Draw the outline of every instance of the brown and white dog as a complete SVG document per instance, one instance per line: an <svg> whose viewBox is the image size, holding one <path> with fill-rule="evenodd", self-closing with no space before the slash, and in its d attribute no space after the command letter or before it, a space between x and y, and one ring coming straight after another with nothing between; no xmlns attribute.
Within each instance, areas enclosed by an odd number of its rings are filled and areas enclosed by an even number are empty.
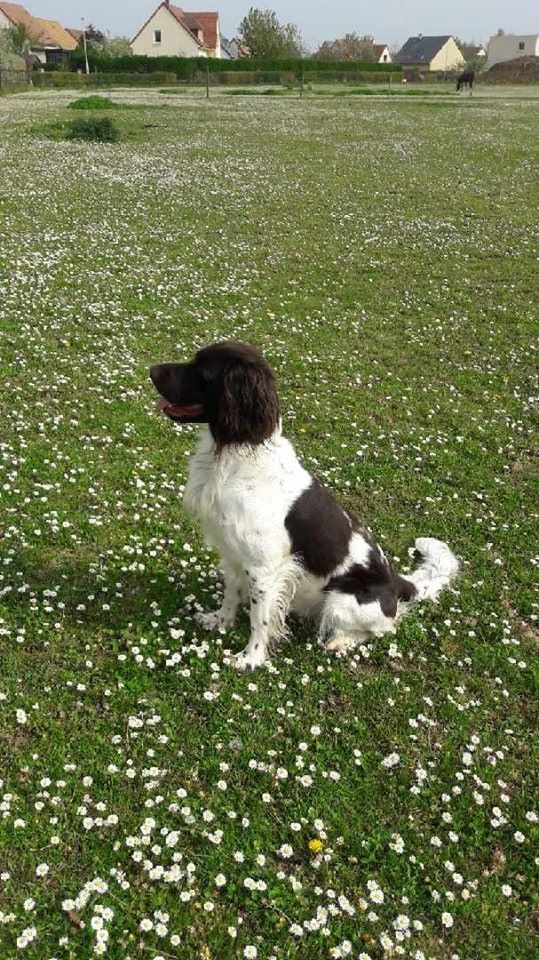
<svg viewBox="0 0 539 960"><path fill-rule="evenodd" d="M275 377L259 350L242 342L226 341L201 349L190 362L153 365L150 375L161 399L157 408L175 422L204 424L196 451L190 461L184 500L186 508L200 518L208 542L220 555L225 581L224 599L219 610L199 615L205 629L222 629L233 625L241 603L249 603L251 631L248 647L235 658L238 668L255 668L265 663L272 645L283 636L288 612L317 619L319 635L330 651L344 651L372 637L395 631L398 618L412 601L435 599L457 572L458 562L446 544L432 538L418 538L414 544L422 559L417 568L406 576L395 571L370 532L301 466L291 443L282 437Z"/></svg>

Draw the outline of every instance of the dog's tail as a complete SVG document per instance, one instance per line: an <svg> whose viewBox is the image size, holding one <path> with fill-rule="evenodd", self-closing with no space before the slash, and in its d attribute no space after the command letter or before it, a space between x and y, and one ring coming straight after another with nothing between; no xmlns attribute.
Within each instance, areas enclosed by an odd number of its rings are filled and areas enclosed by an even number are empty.
<svg viewBox="0 0 539 960"><path fill-rule="evenodd" d="M458 571L459 564L457 559L445 542L429 537L422 537L415 540L415 547L420 556L420 561L418 565L411 573L400 576L404 583L401 598L404 602L417 602L430 599L435 601L443 589L447 587ZM409 590L410 583L414 589Z"/></svg>

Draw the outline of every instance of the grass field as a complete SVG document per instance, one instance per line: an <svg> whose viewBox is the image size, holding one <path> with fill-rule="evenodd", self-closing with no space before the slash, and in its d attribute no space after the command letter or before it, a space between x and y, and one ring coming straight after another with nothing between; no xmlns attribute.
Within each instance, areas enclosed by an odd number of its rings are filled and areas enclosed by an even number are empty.
<svg viewBox="0 0 539 960"><path fill-rule="evenodd" d="M424 960L523 960L538 955L536 677L537 488L533 469L533 397L537 395L537 105L495 98L442 101L215 99L122 93L114 117L125 139L110 146L59 141L73 94L33 95L0 100L0 495L2 550L0 561L0 958L148 960L301 960L402 957ZM180 502L195 431L159 419L147 371L151 362L190 356L194 348L226 336L262 345L279 378L285 428L307 465L370 525L401 569L416 535L442 536L462 558L462 575L437 606L418 607L392 636L338 660L318 650L313 628L299 624L268 670L239 675L223 661L246 642L247 622L225 637L202 634L191 617L195 608L215 606L221 588L214 561Z"/></svg>

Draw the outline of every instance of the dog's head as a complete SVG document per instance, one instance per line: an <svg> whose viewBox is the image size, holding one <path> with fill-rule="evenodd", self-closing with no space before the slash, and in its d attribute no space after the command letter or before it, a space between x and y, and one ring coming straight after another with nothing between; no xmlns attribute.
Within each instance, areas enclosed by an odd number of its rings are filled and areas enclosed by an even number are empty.
<svg viewBox="0 0 539 960"><path fill-rule="evenodd" d="M191 362L153 365L149 374L161 398L158 409L174 421L182 423L207 423L218 448L231 444L257 445L269 438L277 428L279 420L279 408L274 376L259 350L245 343L233 341L222 341L200 350Z"/></svg>

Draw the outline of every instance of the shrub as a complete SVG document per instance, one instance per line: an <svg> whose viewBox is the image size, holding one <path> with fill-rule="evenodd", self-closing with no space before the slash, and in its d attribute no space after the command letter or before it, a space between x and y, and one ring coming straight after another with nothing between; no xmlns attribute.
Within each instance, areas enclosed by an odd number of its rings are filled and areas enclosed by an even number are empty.
<svg viewBox="0 0 539 960"><path fill-rule="evenodd" d="M101 73L109 72L119 74L123 72L140 74L167 71L172 72L179 78L193 82L201 74L205 75L208 70L211 74L253 72L257 71L278 73L289 71L299 76L303 73L356 73L361 70L383 75L389 72L400 73L402 67L396 64L378 63L359 61L321 61L310 58L282 58L271 60L260 60L248 58L233 61L210 58L153 57L137 55L114 57L99 57L90 51L89 57L90 65ZM84 54L79 48L68 57L71 69L82 69L84 65Z"/></svg>
<svg viewBox="0 0 539 960"><path fill-rule="evenodd" d="M120 137L119 130L108 117L78 118L70 123L66 133L66 139L75 140L81 140L108 143L118 141Z"/></svg>
<svg viewBox="0 0 539 960"><path fill-rule="evenodd" d="M78 99L69 104L69 109L80 110L106 110L116 108L117 104L108 98L97 95L90 95Z"/></svg>

